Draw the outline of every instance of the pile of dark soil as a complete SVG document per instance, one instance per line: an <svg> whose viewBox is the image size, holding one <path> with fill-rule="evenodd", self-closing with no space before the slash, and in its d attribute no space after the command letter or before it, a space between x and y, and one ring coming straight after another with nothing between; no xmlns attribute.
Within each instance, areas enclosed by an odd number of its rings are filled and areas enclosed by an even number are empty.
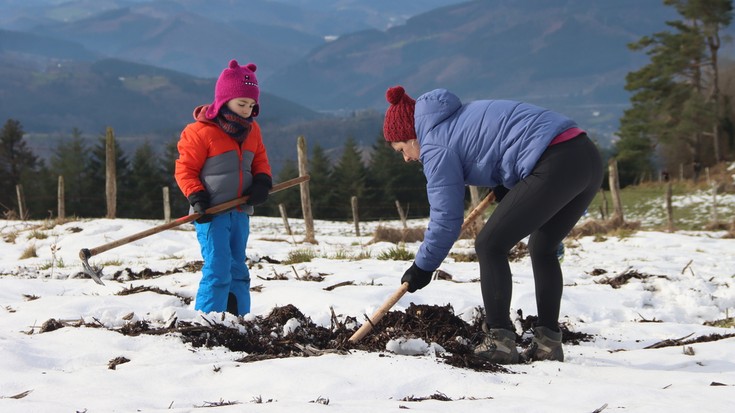
<svg viewBox="0 0 735 413"><path fill-rule="evenodd" d="M438 359L452 366L480 371L510 373L505 367L474 356L473 349L482 339L481 327L484 316L480 308L476 319L469 324L455 315L451 306L410 305L405 312L389 311L360 342L353 343L348 340L357 331L357 320L353 317L340 318L333 314L330 327L319 326L314 323L293 305L274 308L267 316L246 320L239 318L239 326L226 326L213 320L206 325L172 320L166 327L151 327L150 323L144 320L129 322L121 328L112 330L128 336L149 335L174 335L195 348L225 347L230 350L247 353L238 361L244 363L277 358L318 356L330 353L349 354L351 350L385 353L389 340L404 338L420 338L426 342L439 344L446 351L437 355ZM673 346L686 346L695 343L713 341L735 337L735 334L713 335L692 338L688 336L675 339L666 339L647 347L652 349ZM38 333L45 333L66 327L107 328L100 322L89 323L82 320L61 320L49 319L39 328ZM529 347L531 340L531 330L538 318L534 316L524 317L520 310L518 316L524 333L517 338L517 345L522 349ZM564 345L575 345L592 340L594 336L581 332L570 331L565 325L561 325ZM113 369L128 360L112 360L109 368Z"/></svg>
<svg viewBox="0 0 735 413"><path fill-rule="evenodd" d="M481 323L483 317L479 317L470 324L455 315L451 306L410 305L404 312L391 311L359 342L353 343L348 340L356 330L356 321L355 317L347 317L340 321L334 313L330 327L316 325L293 305L274 308L269 315L248 321L241 320L242 329L229 327L213 322L209 325L197 325L187 322L173 322L165 328L153 328L145 321L129 323L117 331L126 335L153 334L175 334L194 347L207 347L222 346L234 351L244 352L249 354L237 361L248 362L277 358L315 356L330 353L349 354L349 350L360 350L370 352L385 352L387 343L396 338L419 338L428 343L436 343L446 350L439 358L453 366L481 371L508 372L505 368L475 356L472 349L482 340ZM591 336L581 333L574 333L563 327L564 342L572 343L591 340ZM523 347L530 345L530 337L523 340L519 337L518 344ZM524 327L533 325L534 317L523 320Z"/></svg>

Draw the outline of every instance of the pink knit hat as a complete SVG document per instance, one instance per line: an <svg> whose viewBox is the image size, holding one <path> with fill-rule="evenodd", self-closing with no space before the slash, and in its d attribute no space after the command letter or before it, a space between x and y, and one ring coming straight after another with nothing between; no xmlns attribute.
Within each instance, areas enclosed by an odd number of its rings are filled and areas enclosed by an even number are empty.
<svg viewBox="0 0 735 413"><path fill-rule="evenodd" d="M257 116L259 109L258 101L259 95L259 91L258 82L255 73L257 66L253 63L249 63L244 66L239 66L238 62L234 59L229 62L228 68L223 69L216 83L214 102L207 109L205 116L210 120L216 117L221 107L231 100L237 98L253 98L256 103L251 116Z"/></svg>
<svg viewBox="0 0 735 413"><path fill-rule="evenodd" d="M413 139L417 139L414 126L414 115L415 101L407 94L402 86L396 86L388 89L386 93L386 99L391 105L386 111L383 128L384 136L387 142L396 142L407 141Z"/></svg>

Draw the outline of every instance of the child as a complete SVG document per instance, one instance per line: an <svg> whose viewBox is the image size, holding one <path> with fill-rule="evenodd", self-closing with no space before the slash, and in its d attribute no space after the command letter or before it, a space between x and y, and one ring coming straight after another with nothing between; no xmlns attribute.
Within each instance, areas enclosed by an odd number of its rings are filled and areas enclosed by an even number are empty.
<svg viewBox="0 0 735 413"><path fill-rule="evenodd" d="M193 114L195 122L188 124L182 132L178 145L179 156L175 166L175 179L191 205L190 212L203 214L194 224L204 263L194 309L206 312L228 312L238 315L250 313L250 278L245 253L249 232L249 217L253 212L253 207L265 202L272 187L272 174L258 123L253 120L259 113L259 86L255 75L256 65L252 63L242 66L232 59L216 81L213 104L196 107ZM208 208L244 195L250 195L245 205L214 215L204 214Z"/></svg>
<svg viewBox="0 0 735 413"><path fill-rule="evenodd" d="M425 236L412 265L403 275L400 283L409 282L408 291L412 293L428 285L432 274L446 256L460 232L464 211L465 185L492 187L502 199L476 238L475 247L480 267L481 289L486 315L483 341L474 349L477 355L495 363L517 363L521 360L564 360L558 321L563 287L559 246L593 199L603 180L603 166L598 150L583 130L570 118L543 108L526 103L506 100L480 100L463 104L457 96L444 89L437 89L422 95L415 101L399 86L387 90L386 98L391 105L385 113L384 137L406 161L421 161L427 180L427 192L431 207L430 220ZM512 276L508 261L508 251L522 239L530 235L528 243L535 283L538 318L531 346L520 356L515 346L516 332L509 316L512 290Z"/></svg>

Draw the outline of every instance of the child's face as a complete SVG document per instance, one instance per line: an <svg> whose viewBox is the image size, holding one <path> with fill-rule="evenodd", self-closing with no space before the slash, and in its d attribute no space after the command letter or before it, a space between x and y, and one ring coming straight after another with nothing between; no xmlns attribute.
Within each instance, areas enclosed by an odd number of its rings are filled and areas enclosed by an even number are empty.
<svg viewBox="0 0 735 413"><path fill-rule="evenodd" d="M226 107L240 116L247 118L251 116L254 107L256 103L255 99L247 98L236 98L227 102Z"/></svg>

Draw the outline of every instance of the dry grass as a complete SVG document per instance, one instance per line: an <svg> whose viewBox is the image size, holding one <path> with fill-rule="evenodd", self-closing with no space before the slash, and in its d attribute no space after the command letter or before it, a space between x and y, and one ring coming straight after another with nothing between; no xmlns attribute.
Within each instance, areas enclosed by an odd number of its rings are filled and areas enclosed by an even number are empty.
<svg viewBox="0 0 735 413"><path fill-rule="evenodd" d="M725 238L731 239L735 238L735 219L733 219L728 229L728 232L722 237Z"/></svg>
<svg viewBox="0 0 735 413"><path fill-rule="evenodd" d="M374 231L373 238L369 243L384 242L389 242L397 244L423 241L424 232L424 228L414 228L400 229L392 228L380 225Z"/></svg>
<svg viewBox="0 0 735 413"><path fill-rule="evenodd" d="M634 232L640 229L641 225L640 222L628 222L618 223L611 220L590 220L573 228L569 235L570 237L575 238L603 234L611 234L616 233L621 234Z"/></svg>
<svg viewBox="0 0 735 413"><path fill-rule="evenodd" d="M37 247L33 244L32 244L25 248L25 249L22 254L21 253L20 259L25 259L37 257Z"/></svg>

